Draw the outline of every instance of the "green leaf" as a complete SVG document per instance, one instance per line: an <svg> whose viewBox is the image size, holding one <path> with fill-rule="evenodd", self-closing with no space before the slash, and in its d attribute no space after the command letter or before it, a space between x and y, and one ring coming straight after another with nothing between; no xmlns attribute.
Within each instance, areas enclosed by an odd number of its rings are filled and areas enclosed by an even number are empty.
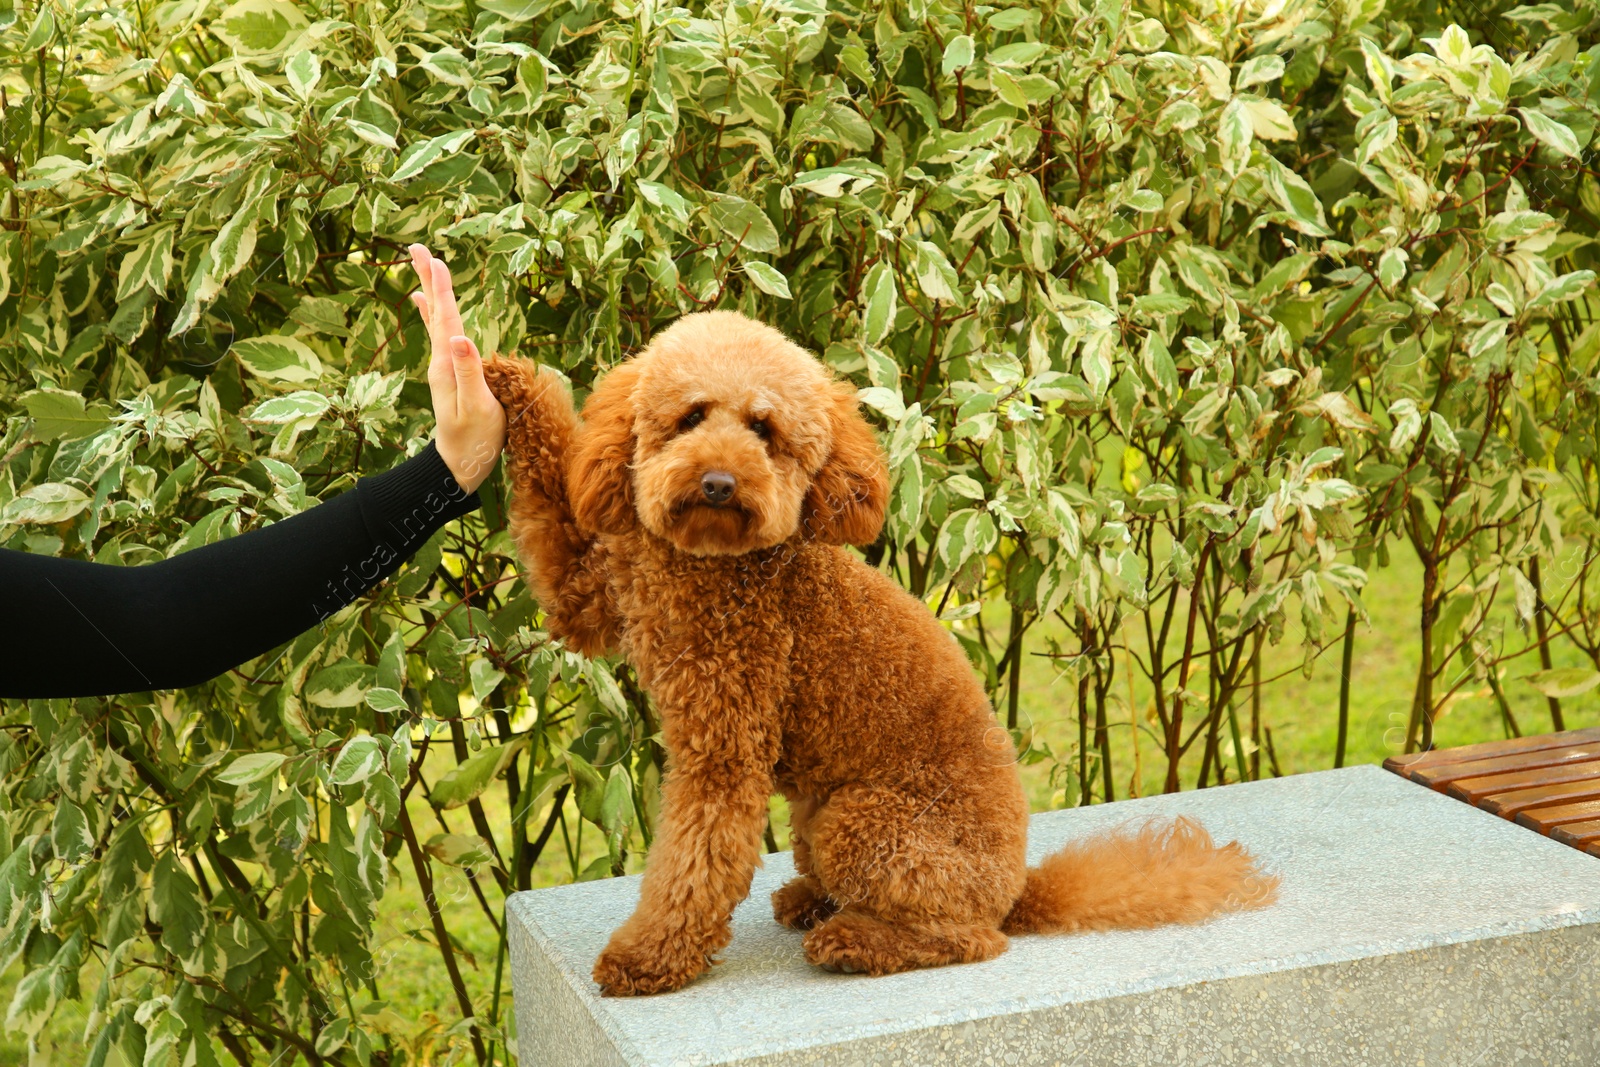
<svg viewBox="0 0 1600 1067"><path fill-rule="evenodd" d="M468 671L470 685L474 699L481 705L488 700L494 690L505 678L504 673L496 668L487 658L476 658L470 665Z"/></svg>
<svg viewBox="0 0 1600 1067"><path fill-rule="evenodd" d="M1384 251L1379 259L1378 276L1380 283L1387 288L1393 288L1405 277L1408 254L1404 249L1391 248Z"/></svg>
<svg viewBox="0 0 1600 1067"><path fill-rule="evenodd" d="M323 374L322 364L315 352L297 338L285 336L262 336L235 341L230 350L246 371L256 377L271 382L291 384L307 384L318 380Z"/></svg>
<svg viewBox="0 0 1600 1067"><path fill-rule="evenodd" d="M1263 140L1285 140L1292 141L1298 139L1298 132L1292 120L1283 107L1274 101L1255 97L1246 96L1237 98L1249 119L1254 136Z"/></svg>
<svg viewBox="0 0 1600 1067"><path fill-rule="evenodd" d="M28 188L50 188L70 180L89 169L89 165L79 160L57 155L47 155L36 160L26 170Z"/></svg>
<svg viewBox="0 0 1600 1067"><path fill-rule="evenodd" d="M601 804L601 824L613 841L619 842L625 839L635 820L635 814L631 779L623 765L613 766L607 780Z"/></svg>
<svg viewBox="0 0 1600 1067"><path fill-rule="evenodd" d="M1546 669L1526 676L1522 679L1548 698L1564 698L1578 696L1600 685L1600 672L1590 668L1575 668Z"/></svg>
<svg viewBox="0 0 1600 1067"><path fill-rule="evenodd" d="M0 935L0 948L4 948L8 957L33 928L33 919L39 910L40 876L33 868L31 844L36 839L30 837L23 840L0 865ZM132 856L123 856L131 866Z"/></svg>
<svg viewBox="0 0 1600 1067"><path fill-rule="evenodd" d="M384 767L384 756L378 741L370 735L363 733L355 736L345 743L331 765L329 779L334 785L349 785L362 782Z"/></svg>
<svg viewBox="0 0 1600 1067"><path fill-rule="evenodd" d="M353 118L347 118L343 120L345 127L362 140L377 147L394 150L398 147L394 134L374 124Z"/></svg>
<svg viewBox="0 0 1600 1067"><path fill-rule="evenodd" d="M57 801L51 827L51 842L56 856L65 863L74 863L91 851L96 843L85 811L81 806L70 799L63 797Z"/></svg>
<svg viewBox="0 0 1600 1067"><path fill-rule="evenodd" d="M107 411L99 405L89 409L82 394L49 388L28 392L20 398L33 423L32 432L35 438L44 441L61 439L72 440L90 436L106 428L110 423Z"/></svg>
<svg viewBox="0 0 1600 1067"><path fill-rule="evenodd" d="M444 47L435 52L424 55L420 65L438 80L450 85L465 87L472 83L472 74L467 60L460 51L452 47Z"/></svg>
<svg viewBox="0 0 1600 1067"><path fill-rule="evenodd" d="M466 868L483 868L495 866L494 856L488 845L482 838L475 835L443 833L435 835L427 841L424 847L429 854L448 866Z"/></svg>
<svg viewBox="0 0 1600 1067"><path fill-rule="evenodd" d="M207 911L196 884L171 850L161 854L154 865L150 902L152 916L161 927L161 944L181 961L194 956L204 944L207 928Z"/></svg>
<svg viewBox="0 0 1600 1067"><path fill-rule="evenodd" d="M225 784L241 786L264 780L274 776L287 758L286 754L278 752L245 753L234 759L226 769L216 775L216 780Z"/></svg>
<svg viewBox="0 0 1600 1067"><path fill-rule="evenodd" d="M1328 231L1321 203L1308 183L1300 176L1272 157L1267 158L1267 186L1274 198L1289 216L1294 229L1311 236L1328 236Z"/></svg>
<svg viewBox="0 0 1600 1067"><path fill-rule="evenodd" d="M41 5L20 50L24 54L33 52L46 46L53 40L57 26L53 11L48 5ZM11 18L15 18L14 9Z"/></svg>
<svg viewBox="0 0 1600 1067"><path fill-rule="evenodd" d="M331 1021L318 1033L314 1046L315 1053L323 1057L331 1057L346 1045L350 1032L351 1022L348 1018L340 1017Z"/></svg>
<svg viewBox="0 0 1600 1067"><path fill-rule="evenodd" d="M0 511L0 523L19 524L50 524L64 522L82 512L92 502L92 498L77 487L63 483L44 483L24 490Z"/></svg>
<svg viewBox="0 0 1600 1067"><path fill-rule="evenodd" d="M943 74L947 77L972 65L975 53L974 39L969 35L961 34L950 39L944 47L941 69Z"/></svg>
<svg viewBox="0 0 1600 1067"><path fill-rule="evenodd" d="M43 1030L50 1019L58 1002L58 979L55 967L45 966L24 974L17 984L7 1010L5 1022L7 1030L23 1032L31 1037Z"/></svg>
<svg viewBox="0 0 1600 1067"><path fill-rule="evenodd" d="M303 101L309 100L321 77L321 65L318 56L313 52L306 50L295 53L285 65L285 74L292 92Z"/></svg>
<svg viewBox="0 0 1600 1067"><path fill-rule="evenodd" d="M1004 102L1024 111L1030 107L1029 97L1015 77L1000 69L993 69L990 74L991 84L997 94Z"/></svg>
<svg viewBox="0 0 1600 1067"><path fill-rule="evenodd" d="M1437 412L1430 412L1428 416L1430 431L1430 442L1443 451L1449 454L1456 454L1461 451L1458 439L1446 419Z"/></svg>
<svg viewBox="0 0 1600 1067"><path fill-rule="evenodd" d="M510 743L487 747L442 775L432 788L431 799L434 805L446 810L462 807L482 793L491 782L502 775L525 745L525 739L520 738Z"/></svg>
<svg viewBox="0 0 1600 1067"><path fill-rule="evenodd" d="M1223 295L1229 288L1229 271L1225 262L1216 252L1204 246L1191 244L1171 245L1170 253L1180 278L1193 291L1213 307L1221 306Z"/></svg>
<svg viewBox="0 0 1600 1067"><path fill-rule="evenodd" d="M894 323L898 297L895 277L891 265L881 261L869 269L862 287L866 303L863 309L863 338L870 344L878 344L887 336Z"/></svg>
<svg viewBox="0 0 1600 1067"><path fill-rule="evenodd" d="M296 5L288 0L240 0L224 10L211 24L210 29L223 43L242 55L263 55L282 51L296 41L309 24Z"/></svg>
<svg viewBox="0 0 1600 1067"><path fill-rule="evenodd" d="M914 268L918 285L925 296L931 300L959 306L963 301L960 292L960 281L954 269L938 246L929 241L916 241L915 245L916 253Z"/></svg>
<svg viewBox="0 0 1600 1067"><path fill-rule="evenodd" d="M357 707L364 703L366 693L375 682L375 668L369 665L344 661L316 671L307 682L303 695L308 702L321 707L334 708Z"/></svg>
<svg viewBox="0 0 1600 1067"><path fill-rule="evenodd" d="M986 494L981 484L969 476L957 474L946 478L943 483L944 487L949 491L970 500L981 501L986 500Z"/></svg>
<svg viewBox="0 0 1600 1067"><path fill-rule="evenodd" d="M563 754L574 788L575 800L582 816L597 825L601 820L604 780L597 770L580 755L569 750Z"/></svg>
<svg viewBox="0 0 1600 1067"><path fill-rule="evenodd" d="M389 180L396 183L404 182L420 175L432 164L455 155L476 137L476 130L465 129L434 137L412 145L405 150Z"/></svg>
<svg viewBox="0 0 1600 1067"><path fill-rule="evenodd" d="M355 183L347 183L336 186L324 194L319 205L321 210L327 212L332 212L343 208L354 202L360 191L360 186Z"/></svg>
<svg viewBox="0 0 1600 1067"><path fill-rule="evenodd" d="M907 411L902 398L897 390L876 386L863 389L858 392L858 400L867 406L879 411L892 421L898 421L906 417Z"/></svg>
<svg viewBox="0 0 1600 1067"><path fill-rule="evenodd" d="M1536 140L1560 154L1570 158L1577 158L1581 156L1582 147L1572 129L1539 111L1529 108L1517 108L1518 112L1521 116L1529 132Z"/></svg>
<svg viewBox="0 0 1600 1067"><path fill-rule="evenodd" d="M758 253L775 253L778 249L778 234L765 212L754 204L738 196L727 194L712 193L708 196L711 220L725 236L738 243L740 248Z"/></svg>
<svg viewBox="0 0 1600 1067"><path fill-rule="evenodd" d="M852 192L859 192L872 185L878 180L876 175L855 168L843 167L828 167L803 172L796 175L791 184L792 188L802 189L827 198L835 198L844 194L848 185Z"/></svg>
<svg viewBox="0 0 1600 1067"><path fill-rule="evenodd" d="M1242 101L1235 99L1226 106L1219 121L1218 146L1224 168L1232 175L1239 175L1249 163L1254 134L1249 115Z"/></svg>
<svg viewBox="0 0 1600 1067"><path fill-rule="evenodd" d="M1147 17L1127 28L1127 39L1130 46L1137 51L1147 53L1159 50L1168 39L1168 31L1158 19Z"/></svg>
<svg viewBox="0 0 1600 1067"><path fill-rule="evenodd" d="M379 686L368 690L365 695L365 702L367 706L380 713L395 715L406 715L409 711L409 707L401 694L393 689Z"/></svg>
<svg viewBox="0 0 1600 1067"><path fill-rule="evenodd" d="M637 184L641 196L653 206L664 211L669 218L680 224L688 222L691 207L690 203L680 194L666 185L651 181L639 180Z"/></svg>
<svg viewBox="0 0 1600 1067"><path fill-rule="evenodd" d="M119 303L128 300L141 288L147 289L158 296L165 294L173 265L173 245L176 228L170 225L163 225L154 228L142 237L139 243L123 257L119 271L116 297Z"/></svg>
<svg viewBox="0 0 1600 1067"><path fill-rule="evenodd" d="M1509 208L1490 219L1483 231L1484 240L1492 242L1515 241L1542 234L1554 226L1555 220L1545 213L1525 209Z"/></svg>
<svg viewBox="0 0 1600 1067"><path fill-rule="evenodd" d="M766 263L754 260L746 260L743 264L744 270L756 287L763 292L782 299L792 299L787 279L777 269Z"/></svg>
<svg viewBox="0 0 1600 1067"><path fill-rule="evenodd" d="M1039 41L1023 41L1001 46L988 53L986 60L991 66L1000 67L1025 68L1052 52L1051 46Z"/></svg>
<svg viewBox="0 0 1600 1067"><path fill-rule="evenodd" d="M1394 116L1386 114L1381 120L1372 124L1363 137L1358 154L1359 160L1364 163L1369 161L1394 144L1398 136L1398 122Z"/></svg>
<svg viewBox="0 0 1600 1067"><path fill-rule="evenodd" d="M479 8L512 22L524 22L533 20L553 6L555 0L479 0Z"/></svg>
<svg viewBox="0 0 1600 1067"><path fill-rule="evenodd" d="M1175 294L1167 293L1147 294L1135 297L1132 304L1136 311L1153 316L1163 317L1181 314L1193 306L1191 301Z"/></svg>
<svg viewBox="0 0 1600 1067"><path fill-rule="evenodd" d="M1529 302L1529 307L1543 307L1572 299L1584 293L1594 282L1596 274L1593 270L1583 269L1558 276L1545 285Z"/></svg>
<svg viewBox="0 0 1600 1067"><path fill-rule="evenodd" d="M246 417L246 421L270 425L279 425L317 418L327 411L331 405L331 399L324 394L312 391L298 391L293 393L267 399L256 406Z"/></svg>
<svg viewBox="0 0 1600 1067"><path fill-rule="evenodd" d="M1255 85L1279 80L1284 76L1285 67L1283 59L1274 53L1253 58L1245 62L1239 69L1234 79L1234 87L1236 91Z"/></svg>

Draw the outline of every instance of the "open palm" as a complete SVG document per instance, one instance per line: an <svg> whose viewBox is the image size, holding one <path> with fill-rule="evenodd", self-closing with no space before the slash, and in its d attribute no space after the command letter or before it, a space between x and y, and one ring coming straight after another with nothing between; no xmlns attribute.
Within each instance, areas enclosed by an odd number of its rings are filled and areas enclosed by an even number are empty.
<svg viewBox="0 0 1600 1067"><path fill-rule="evenodd" d="M505 414L485 381L481 356L475 344L465 334L448 267L419 243L409 249L421 288L411 296L429 332L431 348L428 377L437 426L436 437L438 451L461 487L471 493L489 476L505 442Z"/></svg>

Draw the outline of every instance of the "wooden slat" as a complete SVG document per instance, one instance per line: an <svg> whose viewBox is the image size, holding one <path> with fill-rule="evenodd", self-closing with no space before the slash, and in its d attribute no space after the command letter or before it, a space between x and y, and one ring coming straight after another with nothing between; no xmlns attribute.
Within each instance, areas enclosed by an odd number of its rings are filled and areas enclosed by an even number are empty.
<svg viewBox="0 0 1600 1067"><path fill-rule="evenodd" d="M1510 819L1524 811L1584 800L1600 799L1600 779L1585 782L1542 786L1491 795L1479 802L1479 806L1491 813Z"/></svg>
<svg viewBox="0 0 1600 1067"><path fill-rule="evenodd" d="M1526 788L1585 782L1600 779L1600 758L1587 761L1478 777L1467 777L1451 782L1446 789L1449 794L1466 802L1476 804L1487 797Z"/></svg>
<svg viewBox="0 0 1600 1067"><path fill-rule="evenodd" d="M1600 726L1390 758L1384 762L1385 768L1424 786L1440 791L1600 858Z"/></svg>
<svg viewBox="0 0 1600 1067"><path fill-rule="evenodd" d="M1590 763L1600 759L1600 744L1564 745L1558 749L1545 749L1540 752L1519 752L1515 755L1503 755L1482 760L1474 760L1416 769L1411 775L1412 781L1443 792L1456 782L1483 777L1560 767L1569 763ZM1540 782L1525 782L1534 786Z"/></svg>
<svg viewBox="0 0 1600 1067"><path fill-rule="evenodd" d="M1581 849L1600 841L1600 818L1555 826L1551 832L1551 838Z"/></svg>
<svg viewBox="0 0 1600 1067"><path fill-rule="evenodd" d="M1600 801L1583 801L1574 803L1526 811L1516 817L1516 822L1548 835L1554 826L1570 823L1596 819L1600 819Z"/></svg>
<svg viewBox="0 0 1600 1067"><path fill-rule="evenodd" d="M1389 758L1384 763L1385 768L1410 778L1413 770L1449 764L1545 750L1579 744L1600 742L1600 727L1595 727L1477 744Z"/></svg>

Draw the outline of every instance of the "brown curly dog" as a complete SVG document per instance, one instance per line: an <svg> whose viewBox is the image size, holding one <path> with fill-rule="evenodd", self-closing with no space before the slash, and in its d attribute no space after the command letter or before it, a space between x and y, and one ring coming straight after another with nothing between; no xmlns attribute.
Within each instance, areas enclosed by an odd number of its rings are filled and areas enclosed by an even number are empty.
<svg viewBox="0 0 1600 1067"><path fill-rule="evenodd" d="M803 931L806 959L831 970L874 974L992 958L1006 949L1008 933L1137 927L1202 920L1221 910L1269 901L1276 887L1237 843L1217 848L1198 824L1183 820L1078 842L1030 871L1024 861L1028 813L1013 751L964 655L926 606L841 546L872 543L884 518L889 479L873 431L858 413L854 391L777 331L730 312L686 316L602 379L578 419L561 380L524 360L491 360L485 370L508 415L512 531L553 633L587 655L622 651L657 704L670 762L661 819L634 914L615 932L592 972L608 996L676 990L702 973L730 938L730 913L749 891L773 792L789 800L797 877L772 896L776 920Z"/></svg>

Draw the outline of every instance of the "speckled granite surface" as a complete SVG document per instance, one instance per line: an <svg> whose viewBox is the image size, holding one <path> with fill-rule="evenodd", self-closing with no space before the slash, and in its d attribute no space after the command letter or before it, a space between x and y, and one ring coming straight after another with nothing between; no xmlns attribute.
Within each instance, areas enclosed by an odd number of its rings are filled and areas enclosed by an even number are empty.
<svg viewBox="0 0 1600 1067"><path fill-rule="evenodd" d="M618 879L518 894L510 902L513 969L522 1067L585 1065L1015 1064L1020 1065L1443 1064L1466 1067L1536 1064L1600 1065L1600 861L1371 766L1034 816L1029 850L1035 860L1071 838L1142 815L1187 813L1201 818L1219 840L1238 838L1284 878L1277 905L1198 926L1121 933L1018 937L996 961L873 979L824 973L803 962L799 934L773 924L766 896L792 872L788 854L770 856L735 919L735 937L721 965L683 991L648 999L600 999L588 975L594 958L637 898L637 878Z"/></svg>

